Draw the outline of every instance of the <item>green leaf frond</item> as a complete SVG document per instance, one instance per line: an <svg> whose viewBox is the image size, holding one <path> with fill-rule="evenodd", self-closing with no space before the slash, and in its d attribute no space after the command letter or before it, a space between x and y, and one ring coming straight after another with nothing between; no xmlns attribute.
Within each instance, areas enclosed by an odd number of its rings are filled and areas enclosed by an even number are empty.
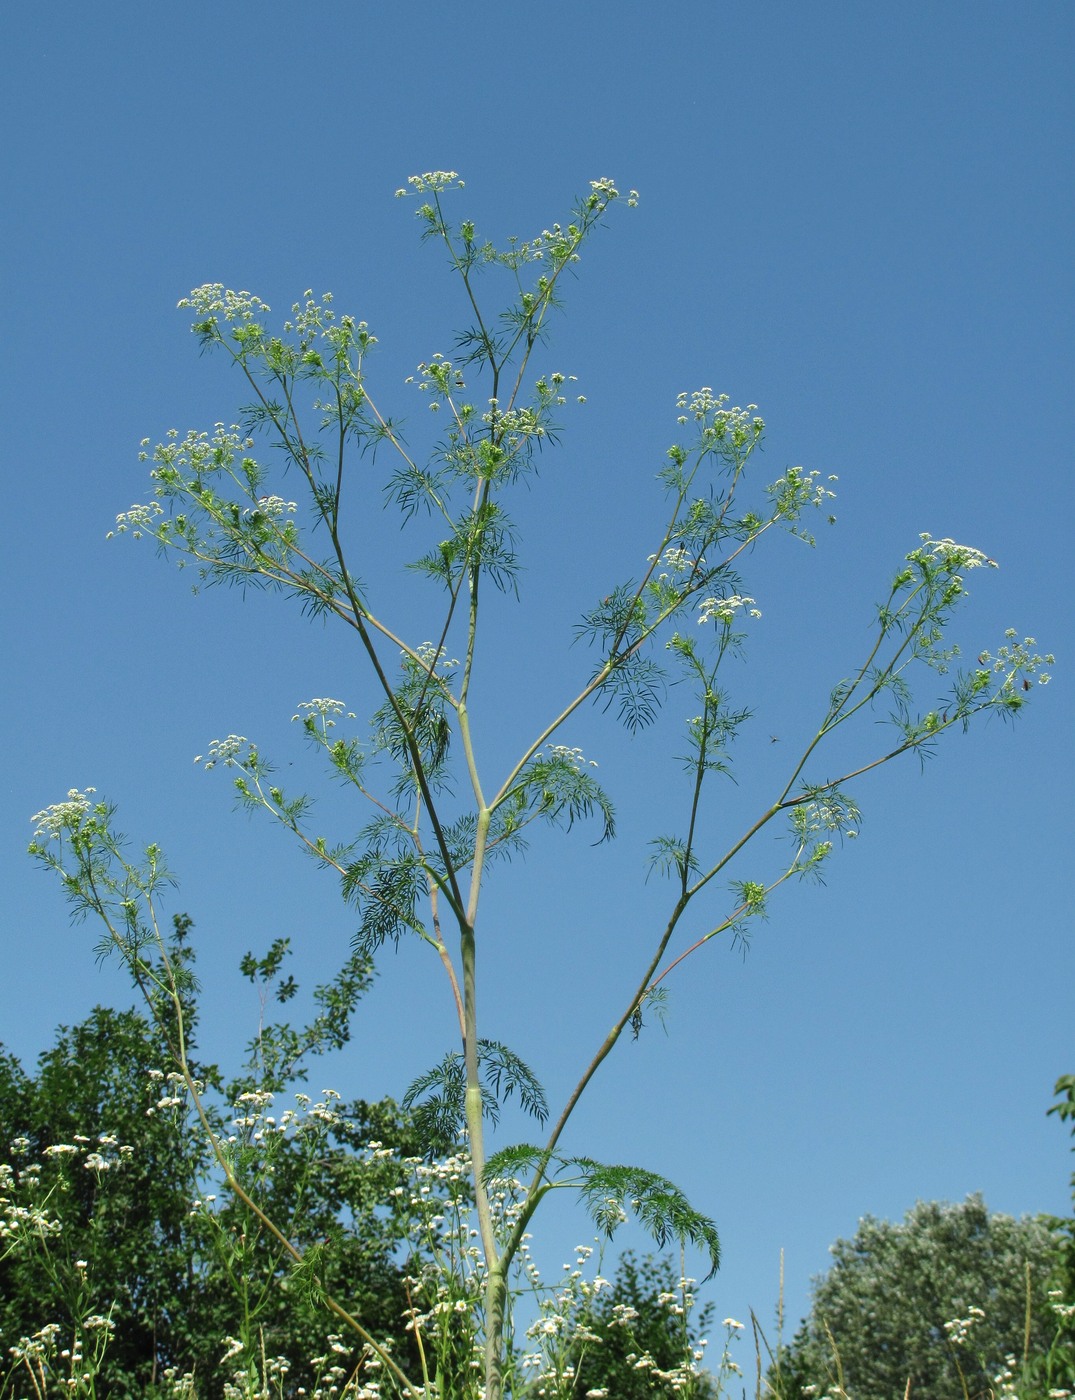
<svg viewBox="0 0 1075 1400"><path fill-rule="evenodd" d="M679 757L684 769L693 773L716 773L733 778L731 762L728 752L740 729L753 715L753 711L747 707L732 709L726 692L715 688L710 684L705 687L699 697L702 707L701 712L687 721L688 751Z"/></svg>
<svg viewBox="0 0 1075 1400"><path fill-rule="evenodd" d="M473 859L477 828L477 818L475 813L469 811L456 820L442 825L442 833L449 855L452 872L455 873L468 867ZM448 872L440 872L446 876Z"/></svg>
<svg viewBox="0 0 1075 1400"><path fill-rule="evenodd" d="M537 288L534 292L522 294L517 302L500 313L498 320L502 329L499 339L508 346L508 357L501 363L510 364L516 362L515 349L521 345L526 353L539 345L547 345L549 337L548 312L563 310L564 301L558 290L547 282L544 288Z"/></svg>
<svg viewBox="0 0 1075 1400"><path fill-rule="evenodd" d="M479 1051L479 1067L493 1100L499 1106L517 1092L519 1103L525 1112L542 1124L548 1120L548 1108L544 1089L534 1073L519 1056L503 1043L494 1040L482 1039L478 1041Z"/></svg>
<svg viewBox="0 0 1075 1400"><path fill-rule="evenodd" d="M720 1263L720 1241L714 1222L694 1209L680 1190L668 1179L641 1168L618 1165L606 1165L585 1157L563 1158L564 1170L577 1170L580 1174L575 1182L590 1216L598 1228L610 1238L629 1213L636 1217L660 1248L672 1241L685 1245L688 1241L709 1253L710 1269L707 1278L716 1273Z"/></svg>
<svg viewBox="0 0 1075 1400"><path fill-rule="evenodd" d="M576 636L599 646L602 652L608 652L615 646L623 648L631 645L640 638L645 628L647 619L645 604L638 594L638 586L632 581L618 586L597 606L584 615L582 622L575 627Z"/></svg>
<svg viewBox="0 0 1075 1400"><path fill-rule="evenodd" d="M371 418L363 414L360 420L349 424L345 435L356 443L362 457L369 455L371 461L375 461L378 449L385 442L392 444L402 455L406 450L407 439L404 428L405 420L386 415L382 418Z"/></svg>
<svg viewBox="0 0 1075 1400"><path fill-rule="evenodd" d="M460 353L462 365L468 367L472 365L493 363L504 364L510 346L514 338L508 328L500 332L490 331L481 326L471 326L458 333L455 339L455 347Z"/></svg>
<svg viewBox="0 0 1075 1400"><path fill-rule="evenodd" d="M396 705L387 701L373 714L372 752L388 752L400 772L394 787L396 795L414 791L417 786L412 745L417 749L427 783L432 791L445 790L450 780L447 764L452 735L443 680L414 665L412 658L404 658L404 679L395 692Z"/></svg>
<svg viewBox="0 0 1075 1400"><path fill-rule="evenodd" d="M515 855L525 855L530 846L524 831L525 826L538 815L528 808L523 794L513 794L495 810L491 818L486 847L486 863L498 859L510 861Z"/></svg>
<svg viewBox="0 0 1075 1400"><path fill-rule="evenodd" d="M604 1164L587 1157L561 1157L527 1143L506 1146L488 1159L483 1174L485 1182L509 1181L535 1169L546 1157L555 1172L549 1183L557 1188L577 1188L592 1221L610 1238L630 1213L636 1217L660 1248L671 1242L699 1246L709 1255L709 1278L720 1266L719 1234L713 1221L693 1208L681 1190L666 1178L642 1168Z"/></svg>
<svg viewBox="0 0 1075 1400"><path fill-rule="evenodd" d="M580 750L562 745L552 745L539 754L525 767L514 787L501 804L501 840L509 843L517 838L519 827L534 816L569 831L577 821L598 814L602 823L601 842L612 839L615 833L615 812L610 799L590 772Z"/></svg>
<svg viewBox="0 0 1075 1400"><path fill-rule="evenodd" d="M335 482L314 481L310 487L311 495L319 518L315 522L315 528L325 522L335 522L338 516L339 502L339 491Z"/></svg>
<svg viewBox="0 0 1075 1400"><path fill-rule="evenodd" d="M499 1150L487 1159L483 1172L483 1179L486 1185L499 1181L511 1181L536 1167L544 1154L542 1149L536 1146L522 1143L510 1145Z"/></svg>
<svg viewBox="0 0 1075 1400"><path fill-rule="evenodd" d="M701 868L693 852L688 850L687 844L682 838L668 835L660 835L649 842L650 852L648 863L647 879L654 872L666 877L674 874L681 881L686 879L692 874L701 874Z"/></svg>
<svg viewBox="0 0 1075 1400"><path fill-rule="evenodd" d="M310 617L325 617L331 612L340 616L353 625L355 614L352 598L358 600L358 616L366 616L362 601L366 591L366 584L356 575L342 573L331 559L326 559L309 567L296 570L292 591L301 601L303 613Z"/></svg>
<svg viewBox="0 0 1075 1400"><path fill-rule="evenodd" d="M872 667L867 670L865 678L867 687L875 698L886 691L895 707L894 713L901 718L905 718L909 715L913 701L913 690L901 671L880 667Z"/></svg>
<svg viewBox="0 0 1075 1400"><path fill-rule="evenodd" d="M688 551L695 559L701 559L714 544L726 539L739 540L742 530L729 516L727 497L719 497L712 493L707 497L697 497L692 499L678 522L677 529L680 547ZM723 580L729 584L731 591L740 591L737 578L732 574Z"/></svg>
<svg viewBox="0 0 1075 1400"><path fill-rule="evenodd" d="M648 616L652 618L673 618L685 607L690 595L684 583L671 578L665 573L650 579L645 585L643 594Z"/></svg>
<svg viewBox="0 0 1075 1400"><path fill-rule="evenodd" d="M408 461L392 473L384 489L386 501L397 506L405 524L422 511L430 515L442 513L451 485L450 475L443 465L439 467L420 467Z"/></svg>
<svg viewBox="0 0 1075 1400"><path fill-rule="evenodd" d="M618 719L630 733L636 733L654 722L665 697L667 688L665 671L653 658L635 652L616 656L610 660L611 672L598 688L595 698L604 698L604 708L606 712L615 704Z"/></svg>
<svg viewBox="0 0 1075 1400"><path fill-rule="evenodd" d="M465 1126L465 1103L466 1075L464 1057L460 1052L449 1052L440 1063L417 1078L409 1087L402 1101L403 1108L413 1112L416 1125L430 1142L446 1147L455 1142ZM494 1124L498 1123L503 1104L515 1093L522 1108L542 1124L547 1120L548 1109L544 1090L531 1069L510 1049L498 1041L479 1039L478 1050L483 1115Z"/></svg>
<svg viewBox="0 0 1075 1400"><path fill-rule="evenodd" d="M672 633L665 644L666 650L670 651L682 664L687 679L701 682L705 686L707 673L704 661L699 655L699 642L692 636L677 631Z"/></svg>
<svg viewBox="0 0 1075 1400"><path fill-rule="evenodd" d="M438 1064L415 1079L404 1094L401 1106L412 1114L413 1120L422 1138L434 1152L448 1150L457 1140L465 1125L465 1068L462 1056L452 1051Z"/></svg>
<svg viewBox="0 0 1075 1400"><path fill-rule="evenodd" d="M828 710L825 721L826 725L842 711L855 691L858 682L850 678L844 678L834 686L830 694Z"/></svg>
<svg viewBox="0 0 1075 1400"><path fill-rule="evenodd" d="M461 572L476 569L488 576L498 590L517 592L518 559L514 548L515 526L496 501L488 500L454 522L453 534L408 567L439 580L451 589Z"/></svg>
<svg viewBox="0 0 1075 1400"><path fill-rule="evenodd" d="M432 942L417 913L418 902L428 891L428 873L425 865L415 851L404 849L402 841L394 851L377 845L346 868L341 882L344 898L360 910L360 924L352 940L355 952L371 955L389 939L397 946L404 933L410 932Z"/></svg>
<svg viewBox="0 0 1075 1400"><path fill-rule="evenodd" d="M485 861L487 865L498 859L510 860L514 855L525 853L528 843L522 829L532 817L514 806L510 799L492 814L485 847ZM456 875L470 866L473 860L477 830L477 816L471 811L442 826L442 833L449 855L450 873ZM428 852L427 864L446 884L449 880L449 872Z"/></svg>

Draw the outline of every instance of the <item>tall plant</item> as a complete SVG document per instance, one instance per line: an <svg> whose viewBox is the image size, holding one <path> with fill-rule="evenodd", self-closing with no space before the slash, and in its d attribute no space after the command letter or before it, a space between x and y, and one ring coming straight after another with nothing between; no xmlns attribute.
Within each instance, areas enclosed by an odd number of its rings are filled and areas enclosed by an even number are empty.
<svg viewBox="0 0 1075 1400"><path fill-rule="evenodd" d="M511 1270L538 1206L552 1189L574 1187L598 1225L611 1233L626 1211L636 1214L658 1240L692 1241L719 1265L718 1229L670 1182L646 1170L565 1153L560 1142L577 1104L606 1057L659 1006L667 973L720 934L744 934L784 882L818 877L839 839L857 832L854 779L903 755L928 752L944 735L990 713L1014 718L1048 660L1013 632L962 670L946 631L970 569L994 565L980 550L923 534L893 574L862 659L821 704L814 729L742 834L719 845L705 814L713 781L731 770L731 745L750 714L725 689L724 671L757 611L738 570L761 540L782 530L809 541L808 514L829 509L831 481L796 466L757 488L749 472L765 428L753 404L741 409L705 387L678 397L675 437L656 476L664 499L654 518L651 551L582 608L577 632L591 648L564 665L565 698L498 772L483 767L474 730L475 697L497 667L484 617L489 589L512 596L520 567L511 493L532 474L538 450L556 444L570 379L546 366L544 344L568 274L620 195L611 180L596 180L565 222L499 248L445 212L461 182L452 171L411 178L424 238L440 244L461 287L468 318L451 356L437 353L419 365L413 384L443 429L439 441L418 453L371 384L367 366L377 341L367 325L308 293L278 333L268 329L268 307L253 295L206 284L183 300L202 350L222 353L241 374L250 396L235 425L145 440L154 496L117 517L116 532L146 537L198 567L205 580L273 588L342 627L363 658L378 696L366 734L340 700L313 699L299 709L304 730L357 803L356 835L335 843L312 826L308 797L285 791L259 746L236 734L212 743L204 763L230 767L241 802L280 821L339 884L360 915L355 950L370 954L404 937L418 938L440 964L458 1024L458 1044L407 1093L433 1146L465 1133L483 1264L483 1294L475 1309L484 1337L484 1395L496 1400L504 1393L505 1322ZM614 803L569 732L573 715L595 701L633 731L655 722L671 675L686 681L695 697L683 738L686 772L680 825L652 837L651 866L668 881L668 908L633 973L633 989L551 1123L540 1080L510 1047L482 1034L479 910L488 865L524 848L535 827L595 823L601 841L615 835ZM141 977L163 875L156 847L137 871L119 860L106 804L78 792L40 816L33 850L60 871L77 906L106 917L110 937ZM439 596L418 642L394 619L395 586L362 579L349 560L357 520L377 507L379 491L413 531L431 517L435 540L408 562ZM891 739L846 771L824 755L835 732L875 714L887 706ZM490 1128L510 1094L544 1127L534 1142L490 1148ZM776 822L790 830L790 855L755 857L766 873L733 879L733 860ZM479 294L480 275L499 268L512 286L506 306L491 310ZM521 1197L505 1225L490 1204L493 1182L521 1178ZM146 992L182 1011L167 971ZM922 709L915 697L916 678L946 696ZM380 479L352 474L354 453L374 461ZM423 1388L400 1374L395 1381L411 1395ZM259 438L275 444L275 457L256 452Z"/></svg>

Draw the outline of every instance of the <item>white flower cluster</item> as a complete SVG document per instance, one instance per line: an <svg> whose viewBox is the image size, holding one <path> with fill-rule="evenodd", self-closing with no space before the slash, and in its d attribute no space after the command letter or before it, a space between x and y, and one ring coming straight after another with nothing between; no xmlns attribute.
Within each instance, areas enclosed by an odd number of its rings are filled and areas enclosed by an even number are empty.
<svg viewBox="0 0 1075 1400"><path fill-rule="evenodd" d="M745 436L758 436L764 428L764 420L756 415L757 404L748 404L745 409L737 406L726 408L729 398L727 394L714 395L712 388L704 386L694 391L680 393L677 397L678 422L683 426L692 418L699 422L711 421L713 431L720 437L738 434Z"/></svg>
<svg viewBox="0 0 1075 1400"><path fill-rule="evenodd" d="M1036 638L1026 637L1019 641L1016 629L1008 628L1005 633L1006 642L998 650L995 656L987 650L979 654L978 661L980 666L990 666L995 673L1007 673L1011 685L1020 673L1024 678L1024 689L1030 689L1029 678L1033 676L1039 685L1047 685L1051 678L1049 672L1042 670L1043 666L1055 665L1055 656L1051 653L1042 655L1036 652Z"/></svg>
<svg viewBox="0 0 1075 1400"><path fill-rule="evenodd" d="M612 179L604 178L590 182L591 191L603 201L609 202L619 197L620 193ZM632 188L628 193L627 203L629 207L636 207L639 200L639 192Z"/></svg>
<svg viewBox="0 0 1075 1400"><path fill-rule="evenodd" d="M9 1239L32 1235L38 1239L62 1233L62 1224L49 1213L46 1204L31 1198L26 1204L16 1201L15 1196L20 1187L33 1189L39 1185L40 1164L29 1164L17 1173L10 1164L0 1162L0 1245ZM17 1139L12 1144L13 1150L22 1151L30 1144L24 1139ZM19 1143L26 1145L20 1149Z"/></svg>
<svg viewBox="0 0 1075 1400"><path fill-rule="evenodd" d="M699 624L705 624L713 620L718 620L727 624L732 622L737 612L745 608L749 617L761 619L762 613L754 604L756 599L749 596L733 595L726 598L707 598L700 604L697 620Z"/></svg>
<svg viewBox="0 0 1075 1400"><path fill-rule="evenodd" d="M767 489L770 496L784 503L783 513L789 515L793 513L789 507L794 506L796 513L808 507L821 508L827 501L835 499L836 493L822 483L820 470L805 472L799 467L792 467ZM827 477L827 482L834 483L839 479L834 473Z"/></svg>
<svg viewBox="0 0 1075 1400"><path fill-rule="evenodd" d="M58 1323L49 1323L30 1336L22 1336L17 1344L8 1347L8 1352L17 1366L24 1366L33 1380L35 1395L44 1396L45 1392L38 1384L38 1376L44 1382L46 1375L59 1375L58 1362L69 1374L59 1393L69 1394L83 1390L79 1379L85 1377L84 1333L101 1330L111 1332L115 1326L111 1318L94 1313L82 1318L80 1327L75 1330L69 1345L59 1349L62 1331ZM85 1261L76 1261L76 1268L85 1268Z"/></svg>
<svg viewBox="0 0 1075 1400"><path fill-rule="evenodd" d="M974 1306L968 1308L966 1317L953 1319L944 1323L944 1330L948 1337L949 1342L955 1345L964 1344L973 1328L987 1316L983 1310Z"/></svg>
<svg viewBox="0 0 1075 1400"><path fill-rule="evenodd" d="M538 754L538 758L544 756L553 760L565 761L572 764L579 772L586 766L598 767L597 761L585 759L582 749L578 747L569 747L565 745L550 745L546 754Z"/></svg>
<svg viewBox="0 0 1075 1400"><path fill-rule="evenodd" d="M335 320L335 314L331 308L333 295L330 291L323 292L319 302L314 296L311 287L303 292L303 301L292 303L292 318L284 321L284 330L289 333L297 332L304 346L308 346L318 334L328 339L332 333L331 323ZM344 318L353 324L353 318Z"/></svg>
<svg viewBox="0 0 1075 1400"><path fill-rule="evenodd" d="M959 545L949 538L934 541L927 531L920 534L923 545L906 557L911 560L927 555L953 570L986 566L994 568L999 567L996 561L974 547Z"/></svg>
<svg viewBox="0 0 1075 1400"><path fill-rule="evenodd" d="M661 567L676 574L689 572L697 565L704 566L705 562L704 557L695 561L688 550L681 546L674 545L665 548L659 557L655 554L648 556L647 563L659 563ZM668 578L668 573L662 573L659 577L663 580Z"/></svg>
<svg viewBox="0 0 1075 1400"><path fill-rule="evenodd" d="M577 382L577 375L565 375L560 372L553 372L547 376L543 375L536 381L535 387L538 394L545 402L554 401L559 407L567 403L566 395L562 391L567 382ZM585 402L585 396L579 396L579 402Z"/></svg>
<svg viewBox="0 0 1075 1400"><path fill-rule="evenodd" d="M236 756L247 743L246 737L232 734L223 740L213 740L210 744L206 755L197 755L194 759L195 765L204 763L204 768L208 771L214 768L218 763L222 763L226 766L236 766Z"/></svg>
<svg viewBox="0 0 1075 1400"><path fill-rule="evenodd" d="M423 667L428 671L434 674L439 674L457 667L461 664L457 658L438 657L438 648L431 642L427 641L420 644L415 648L415 654Z"/></svg>
<svg viewBox="0 0 1075 1400"><path fill-rule="evenodd" d="M255 504L245 509L243 514L248 517L259 514L273 521L277 521L283 518L285 514L294 514L297 508L297 503L293 501L285 501L282 497L275 495L266 495L258 498Z"/></svg>
<svg viewBox="0 0 1075 1400"><path fill-rule="evenodd" d="M72 1143L55 1143L43 1149L41 1155L45 1158L81 1158L82 1167L99 1175L127 1162L133 1155L135 1150L132 1145L120 1145L114 1134L100 1134L95 1140L81 1134L76 1134ZM23 1176L29 1174L24 1170Z"/></svg>
<svg viewBox="0 0 1075 1400"><path fill-rule="evenodd" d="M344 702L336 699L315 697L308 702L300 702L297 706L297 712L290 718L293 722L319 716L324 722L324 729L335 727L335 718L344 715L350 720L356 717L354 712L346 711Z"/></svg>
<svg viewBox="0 0 1075 1400"><path fill-rule="evenodd" d="M224 288L223 284L203 284L178 302L178 309L191 309L200 317L215 317L219 315L229 322L237 321L250 322L257 316L270 311L270 307L248 291L235 292Z"/></svg>
<svg viewBox="0 0 1075 1400"><path fill-rule="evenodd" d="M181 1108L185 1105L186 1084L183 1075L176 1070L166 1074L159 1070L149 1070L148 1075L152 1091L161 1095L145 1111L146 1117L153 1117L160 1111Z"/></svg>
<svg viewBox="0 0 1075 1400"><path fill-rule="evenodd" d="M81 792L76 789L69 789L66 801L52 805L32 816L31 820L35 827L34 839L42 838L49 840L57 838L66 830L79 825L82 819L92 809L91 794L97 792L95 788L89 787Z"/></svg>
<svg viewBox="0 0 1075 1400"><path fill-rule="evenodd" d="M266 1091L247 1091L237 1096L234 1106L237 1111L231 1121L232 1127L239 1131L228 1134L227 1143L232 1147L242 1139L246 1143L267 1147L276 1140L287 1138L322 1138L326 1130L337 1128L346 1122L336 1106L341 1097L337 1091L325 1089L319 1101L312 1101L309 1095L300 1092L294 1095L298 1109L286 1109L278 1115L266 1112L273 1106L275 1095ZM193 1202L192 1212L215 1200L215 1196L207 1196L203 1201Z"/></svg>
<svg viewBox="0 0 1075 1400"><path fill-rule="evenodd" d="M458 178L457 171L433 171L409 177L407 182L414 193L439 193L454 184L459 188L464 188L464 181ZM397 198L405 197L408 192L406 188L399 188L395 193Z"/></svg>
<svg viewBox="0 0 1075 1400"><path fill-rule="evenodd" d="M133 538L138 539L145 532L153 530L156 518L163 514L163 509L158 501L152 500L145 504L133 504L128 511L117 514L115 530L108 532L107 538L111 538L116 534L131 532Z"/></svg>
<svg viewBox="0 0 1075 1400"><path fill-rule="evenodd" d="M237 424L227 425L217 422L211 439L207 432L190 429L180 442L177 428L169 429L166 435L170 441L156 445L152 458L160 464L150 472L151 479L168 484L174 483L176 477L200 479L221 472L233 475L231 469L236 457L255 446L253 439L244 435ZM139 459L148 460L148 454L144 449L149 439L143 439L143 449Z"/></svg>
<svg viewBox="0 0 1075 1400"><path fill-rule="evenodd" d="M489 401L490 409L482 415L482 422L496 429L505 449L514 451L521 443L533 438L541 438L545 436L546 431L538 415L534 410L525 406L501 411L495 398Z"/></svg>

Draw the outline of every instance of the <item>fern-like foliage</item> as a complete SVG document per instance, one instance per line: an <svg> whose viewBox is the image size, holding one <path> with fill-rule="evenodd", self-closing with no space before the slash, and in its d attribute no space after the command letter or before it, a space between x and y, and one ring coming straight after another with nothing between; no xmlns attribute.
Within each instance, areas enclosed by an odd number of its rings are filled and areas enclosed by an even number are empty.
<svg viewBox="0 0 1075 1400"><path fill-rule="evenodd" d="M689 875L700 873L700 866L695 856L688 848L685 840L679 836L664 834L652 839L649 843L650 851L647 875L655 872L664 877L675 875L681 880L685 880Z"/></svg>
<svg viewBox="0 0 1075 1400"><path fill-rule="evenodd" d="M465 1099L466 1077L463 1053L453 1051L412 1083L403 1098L403 1108L412 1110L417 1128L436 1151L453 1145L465 1126ZM548 1118L548 1109L544 1089L530 1067L506 1045L494 1040L480 1039L478 1045L483 1114L494 1124L498 1123L503 1103L515 1094L525 1111L543 1124Z"/></svg>
<svg viewBox="0 0 1075 1400"><path fill-rule="evenodd" d="M484 1179L487 1185L495 1181L508 1181L534 1169L542 1157L542 1149L534 1145L522 1143L510 1145L500 1150L487 1159L483 1174Z"/></svg>
<svg viewBox="0 0 1075 1400"><path fill-rule="evenodd" d="M636 652L616 657L612 671L598 692L605 697L605 711L615 705L618 719L630 733L635 733L653 723L666 693L667 685L665 670L650 657Z"/></svg>
<svg viewBox="0 0 1075 1400"><path fill-rule="evenodd" d="M610 1238L629 1213L635 1216L661 1249L671 1242L690 1243L706 1251L710 1264L709 1277L719 1269L721 1251L718 1232L713 1220L694 1209L681 1191L666 1178L643 1168L604 1164L587 1157L562 1157L553 1153L547 1158L546 1177L549 1187L577 1189L594 1223ZM530 1144L516 1144L500 1150L487 1160L484 1175L486 1182L511 1179L535 1170L546 1157L545 1151Z"/></svg>
<svg viewBox="0 0 1075 1400"><path fill-rule="evenodd" d="M549 823L569 830L577 821L598 814L602 822L601 841L611 840L615 833L615 812L610 799L586 767L577 750L555 746L547 753L541 753L525 768L515 787L502 806L503 824L501 839L510 838L518 827L534 816Z"/></svg>
<svg viewBox="0 0 1075 1400"><path fill-rule="evenodd" d="M397 946L401 936L408 931L424 936L424 930L417 912L418 901L428 888L426 868L405 833L392 818L383 818L366 829L368 844L363 854L347 866L342 881L343 897L360 908L361 922L352 942L356 950L371 955L389 939Z"/></svg>
<svg viewBox="0 0 1075 1400"><path fill-rule="evenodd" d="M694 1209L680 1190L666 1178L641 1168L599 1163L590 1157L564 1158L564 1167L577 1169L581 1174L578 1186L584 1203L595 1224L610 1238L627 1211L633 1214L662 1249L669 1241L688 1242L707 1250L711 1265L708 1278L718 1270L720 1262L720 1241L714 1221Z"/></svg>

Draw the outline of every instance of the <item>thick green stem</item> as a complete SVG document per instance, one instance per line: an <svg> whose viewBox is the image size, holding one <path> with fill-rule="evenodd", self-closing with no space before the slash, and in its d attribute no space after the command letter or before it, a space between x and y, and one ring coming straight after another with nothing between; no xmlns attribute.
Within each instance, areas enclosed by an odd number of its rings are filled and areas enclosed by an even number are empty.
<svg viewBox="0 0 1075 1400"><path fill-rule="evenodd" d="M488 1191L484 1178L485 1162L483 1110L477 1026L475 925L484 857L491 815L484 807L479 813L467 919L460 924L464 1014L465 1114L479 1231L486 1268L485 1306L486 1318L485 1362L487 1400L499 1400L502 1395L502 1370L503 1336L506 1298L506 1277L497 1244Z"/></svg>

